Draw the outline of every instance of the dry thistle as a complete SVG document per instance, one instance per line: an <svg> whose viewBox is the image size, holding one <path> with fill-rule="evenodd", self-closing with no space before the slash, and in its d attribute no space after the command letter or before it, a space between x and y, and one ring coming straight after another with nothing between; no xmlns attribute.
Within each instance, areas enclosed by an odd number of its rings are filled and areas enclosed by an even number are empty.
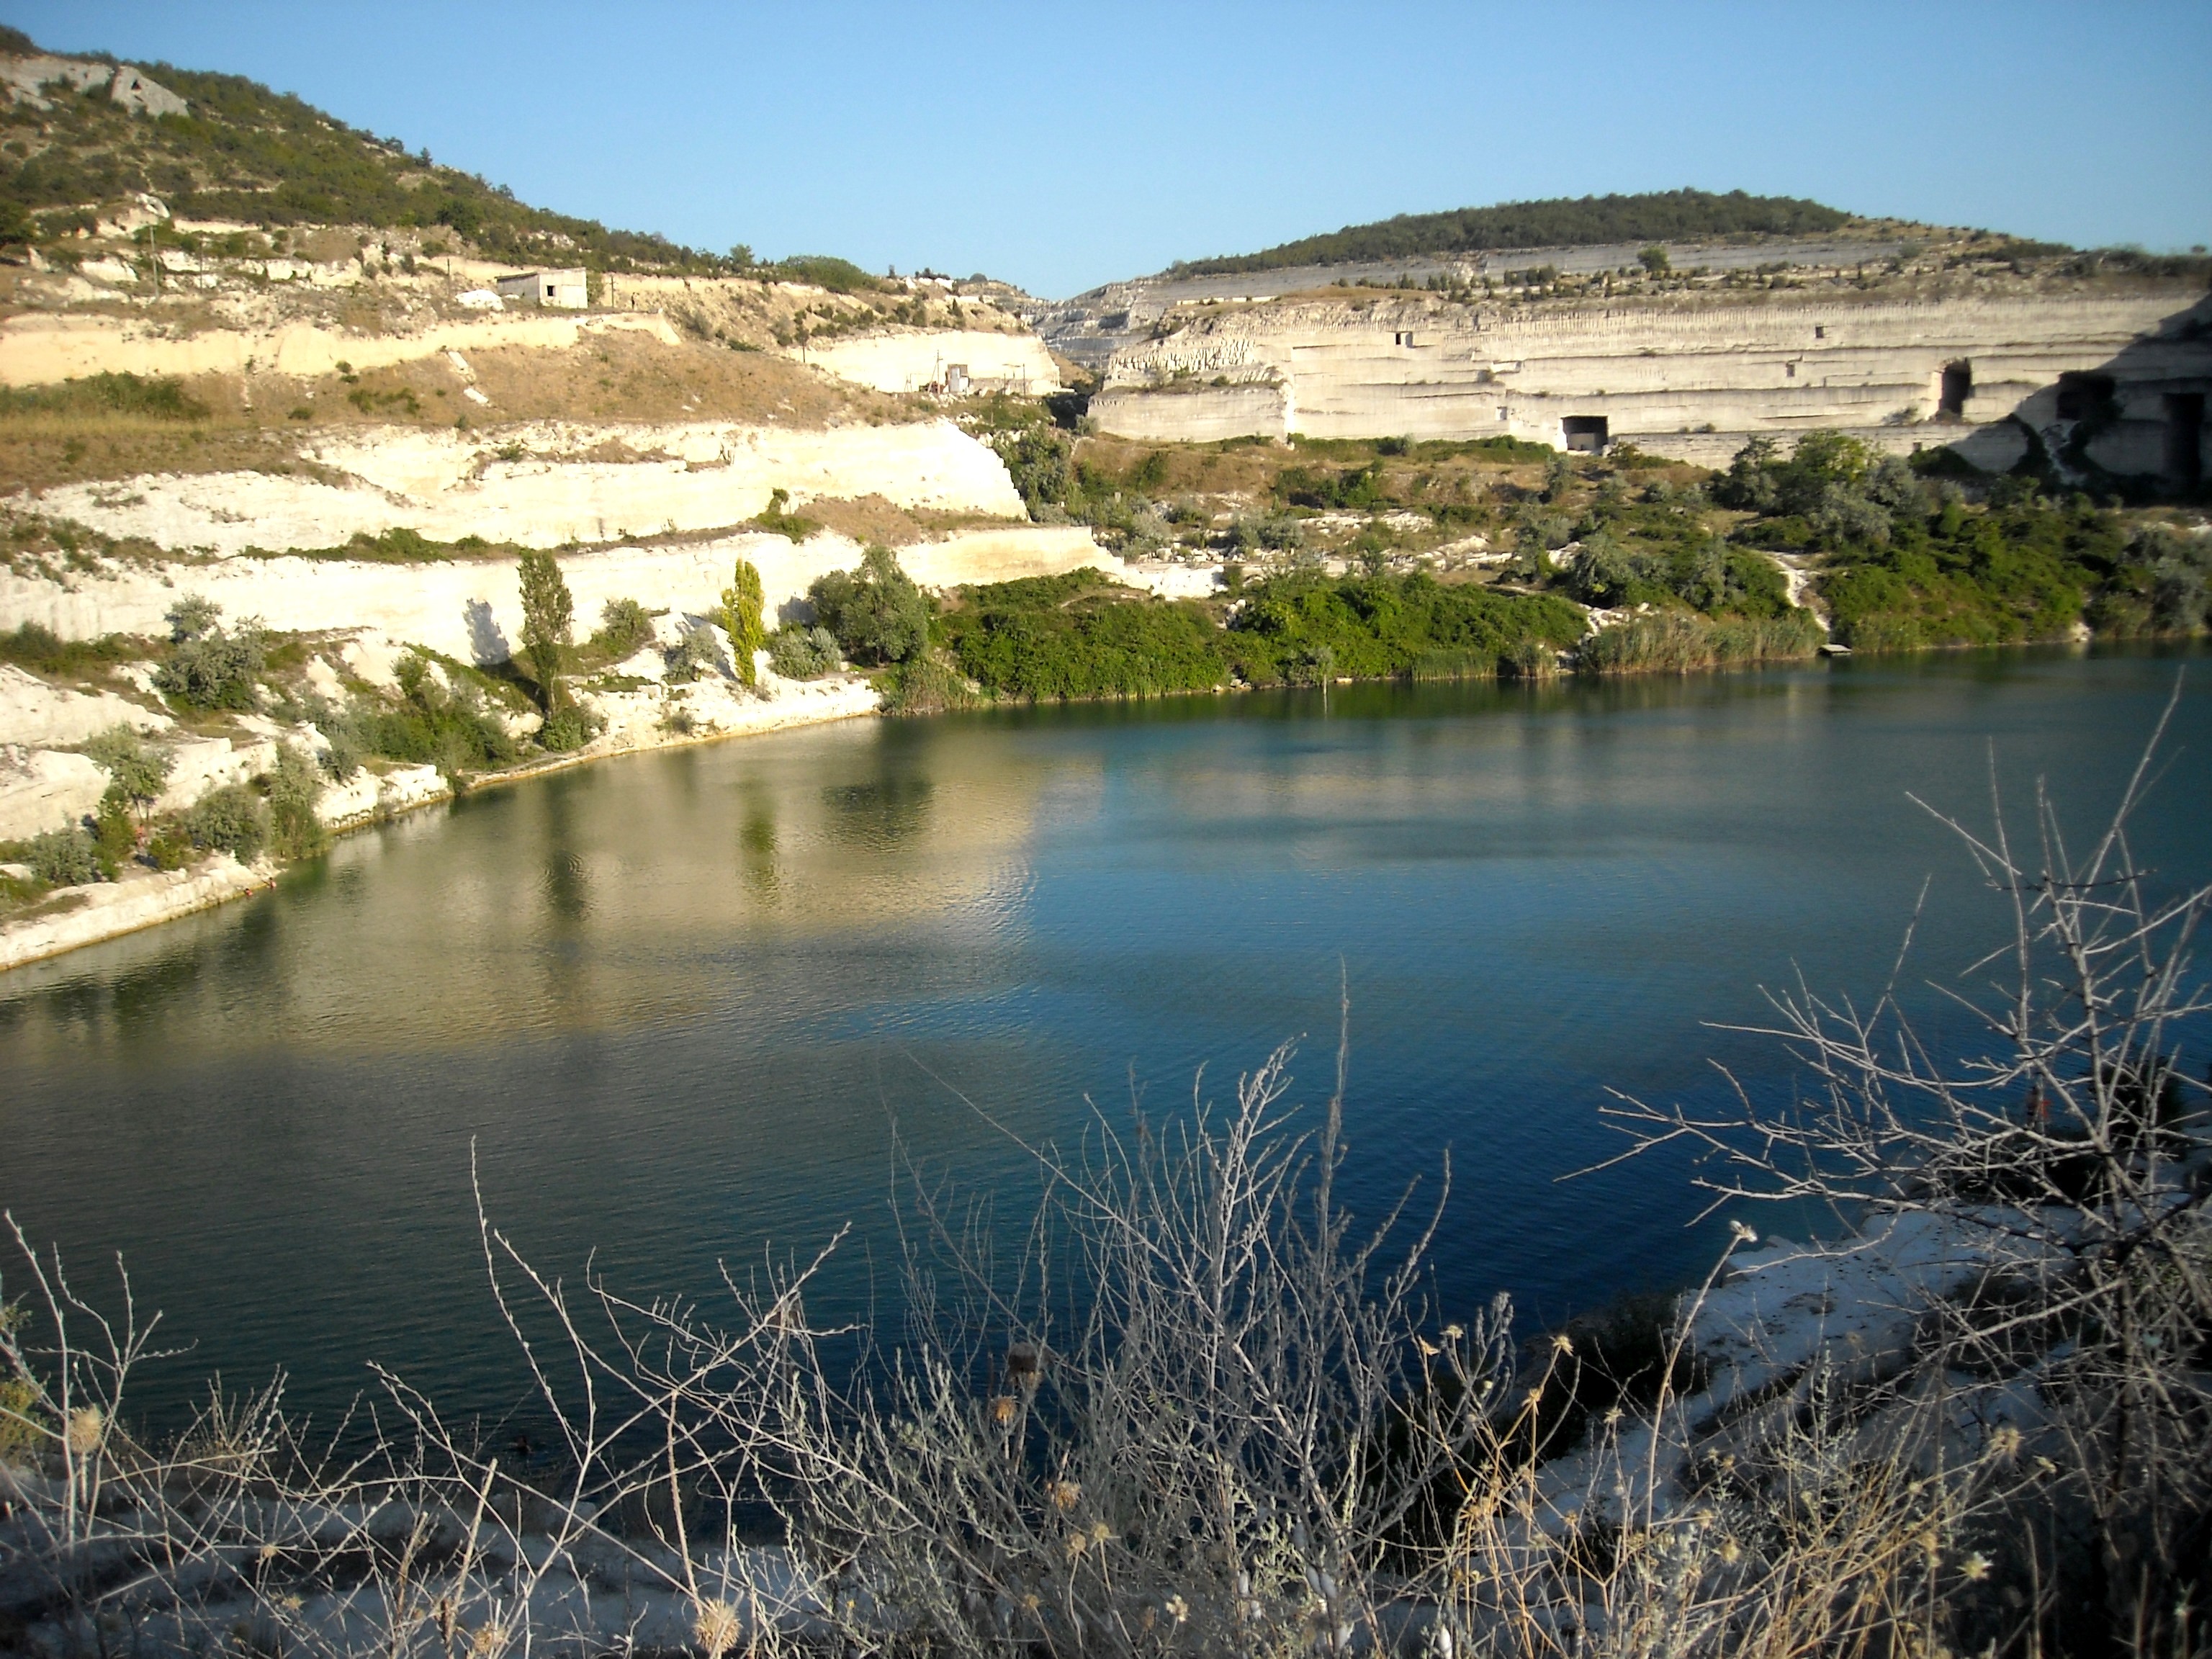
<svg viewBox="0 0 2212 1659"><path fill-rule="evenodd" d="M79 1408L70 1415L66 1433L68 1450L76 1456L88 1456L100 1449L105 1437L106 1421L101 1408L95 1405Z"/></svg>
<svg viewBox="0 0 2212 1659"><path fill-rule="evenodd" d="M694 1636L710 1659L718 1659L735 1645L741 1632L738 1613L732 1605L721 1600L709 1600L699 1605L694 1621Z"/></svg>
<svg viewBox="0 0 2212 1659"><path fill-rule="evenodd" d="M1187 1601L1178 1593L1170 1597L1164 1604L1165 1610L1178 1626L1188 1620L1189 1611Z"/></svg>
<svg viewBox="0 0 2212 1659"><path fill-rule="evenodd" d="M1081 1491L1079 1484L1064 1480L1052 1483L1047 1492L1054 1506L1063 1513L1071 1511L1080 1499Z"/></svg>
<svg viewBox="0 0 2212 1659"><path fill-rule="evenodd" d="M1002 1427L1010 1426L1016 1419L1018 1409L1017 1400L1010 1395L994 1397L990 1404L990 1412L993 1421Z"/></svg>

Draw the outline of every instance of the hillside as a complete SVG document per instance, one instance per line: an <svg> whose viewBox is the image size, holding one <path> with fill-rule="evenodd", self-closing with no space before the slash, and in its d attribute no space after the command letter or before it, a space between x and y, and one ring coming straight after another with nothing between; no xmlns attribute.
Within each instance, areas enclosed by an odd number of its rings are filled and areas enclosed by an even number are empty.
<svg viewBox="0 0 2212 1659"><path fill-rule="evenodd" d="M1583 246L1599 243L1785 237L1832 234L1854 222L1851 215L1807 199L1684 189L1672 191L1522 202L1420 215L1403 215L1287 242L1252 254L1179 262L1170 269L1178 276L1237 274L1293 267L1523 248Z"/></svg>
<svg viewBox="0 0 2212 1659"><path fill-rule="evenodd" d="M407 149L402 142L353 129L301 100L241 76L149 64L146 75L189 105L185 112L141 113L79 74L60 78L74 65L115 61L96 54L89 58L46 58L34 69L50 76L40 94L0 103L0 241L50 246L93 227L94 205L144 191L162 199L179 218L234 222L275 233L307 225L350 225L381 229L443 229L489 258L514 263L579 262L613 270L713 271L734 268L731 258L685 247L658 234L619 229L518 202L507 189ZM0 62L39 58L40 51L21 31L0 27ZM808 262L847 283L872 280L841 260Z"/></svg>

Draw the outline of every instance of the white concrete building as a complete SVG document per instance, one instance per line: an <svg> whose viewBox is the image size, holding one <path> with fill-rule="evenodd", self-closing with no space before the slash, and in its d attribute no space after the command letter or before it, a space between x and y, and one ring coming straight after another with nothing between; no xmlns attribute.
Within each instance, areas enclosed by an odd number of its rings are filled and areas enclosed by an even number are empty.
<svg viewBox="0 0 2212 1659"><path fill-rule="evenodd" d="M586 272L582 267L526 273L499 278L496 287L501 296L548 307L565 308L586 308L589 303Z"/></svg>

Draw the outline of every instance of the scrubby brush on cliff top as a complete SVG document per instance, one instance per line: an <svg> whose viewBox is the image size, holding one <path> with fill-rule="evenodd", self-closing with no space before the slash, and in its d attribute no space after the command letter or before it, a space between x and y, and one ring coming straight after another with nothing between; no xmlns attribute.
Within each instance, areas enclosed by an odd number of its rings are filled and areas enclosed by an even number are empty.
<svg viewBox="0 0 2212 1659"><path fill-rule="evenodd" d="M161 198L180 217L233 222L272 232L313 225L441 228L491 258L522 264L550 260L617 270L711 271L733 268L731 258L685 247L658 234L617 229L517 202L509 191L339 121L292 94L278 94L249 78L151 64L144 75L188 105L183 112L143 114L80 73L49 80L36 92L12 84L0 110L0 141L9 165L0 168L0 240L52 242L92 227L98 204L145 191ZM0 29L0 70L44 54L21 30ZM70 67L114 64L98 54L46 62Z"/></svg>
<svg viewBox="0 0 2212 1659"><path fill-rule="evenodd" d="M1687 190L1523 202L1389 218L1293 240L1255 253L1177 263L1170 269L1175 276L1224 275L1316 265L1519 249L1671 241L1753 241L1765 239L1875 233L1876 224L1808 199Z"/></svg>

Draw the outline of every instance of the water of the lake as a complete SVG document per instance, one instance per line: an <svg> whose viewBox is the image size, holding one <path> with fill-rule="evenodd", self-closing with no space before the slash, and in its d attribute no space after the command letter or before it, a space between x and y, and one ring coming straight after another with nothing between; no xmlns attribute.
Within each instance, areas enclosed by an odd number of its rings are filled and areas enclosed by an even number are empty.
<svg viewBox="0 0 2212 1659"><path fill-rule="evenodd" d="M2107 808L2174 684L2183 656L2051 652L1869 660L1737 676L1594 685L1381 687L848 725L608 763L468 799L350 839L264 897L0 977L0 1198L32 1239L58 1245L81 1291L107 1297L118 1249L169 1338L197 1345L140 1403L158 1418L214 1370L234 1387L290 1369L293 1401L328 1414L388 1364L456 1411L503 1413L525 1390L484 1287L468 1182L473 1140L490 1214L545 1268L575 1278L589 1255L621 1285L712 1294L716 1261L813 1245L846 1218L859 1224L836 1295L886 1297L893 1141L1014 1208L1026 1201L1017 1135L1072 1142L1087 1111L1175 1110L1202 1066L1213 1097L1285 1038L1302 1037L1299 1097L1328 1094L1341 971L1350 991L1352 1198L1366 1212L1451 1152L1456 1184L1438 1247L1438 1288L1458 1308L1510 1290L1534 1320L1700 1271L1717 1243L1675 1161L1559 1182L1616 1145L1598 1115L1608 1086L1662 1098L1712 1095L1718 1056L1758 1092L1787 1089L1790 1068L1774 1045L1702 1024L1759 1018L1762 982L1865 993L1885 978L1925 878L1935 877L1911 978L1954 983L1996 921L1956 843L1906 796L1985 816L1990 757L2015 803L2047 773L2080 827ZM2212 870L2212 673L2193 664L2137 849L2176 884Z"/></svg>

